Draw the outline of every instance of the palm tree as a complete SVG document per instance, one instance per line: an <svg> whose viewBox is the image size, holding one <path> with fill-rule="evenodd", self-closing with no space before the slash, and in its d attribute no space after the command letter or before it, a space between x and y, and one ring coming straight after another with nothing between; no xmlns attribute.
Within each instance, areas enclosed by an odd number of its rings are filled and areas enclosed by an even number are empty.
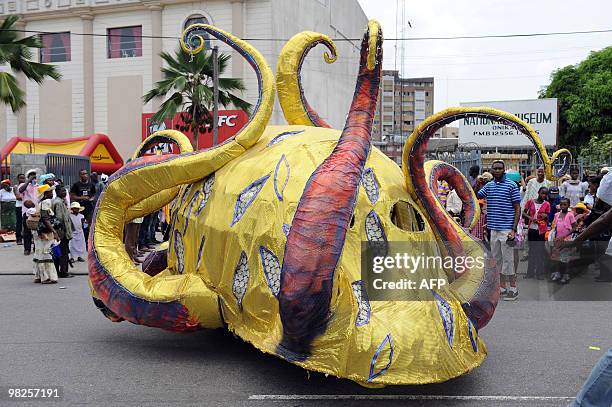
<svg viewBox="0 0 612 407"><path fill-rule="evenodd" d="M0 27L0 65L9 64L12 70L17 73L23 73L27 78L41 84L47 76L59 81L61 74L57 71L55 66L31 61L33 54L30 48L44 48L38 36L36 35L18 39L18 32L14 27L18 19L14 14L6 18ZM13 112L17 112L26 105L24 98L25 94L14 75L8 72L0 72L0 102L10 105Z"/></svg>
<svg viewBox="0 0 612 407"><path fill-rule="evenodd" d="M197 151L198 141L198 135L207 131L206 126L212 124L213 94L213 61L212 52L207 50L192 56L186 53L179 47L173 55L163 51L160 55L167 65L162 71L164 75L164 79L156 83L153 89L142 97L145 104L155 98L170 95L162 104L151 120L156 123L160 123L175 116L177 112L181 112L181 116L184 126L176 126L179 131L193 131L193 147ZM219 103L224 107L233 106L250 114L252 105L234 94L236 91L243 92L245 87L241 79L233 78L219 78ZM230 55L220 53L218 57L219 75L224 72L230 59Z"/></svg>

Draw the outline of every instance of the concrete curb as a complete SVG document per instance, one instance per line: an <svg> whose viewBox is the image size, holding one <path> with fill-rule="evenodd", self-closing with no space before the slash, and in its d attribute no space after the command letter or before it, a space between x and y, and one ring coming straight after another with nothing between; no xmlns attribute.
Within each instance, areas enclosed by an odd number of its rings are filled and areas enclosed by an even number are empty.
<svg viewBox="0 0 612 407"><path fill-rule="evenodd" d="M2 272L4 273L0 273L0 276L15 276L22 275L27 276L31 276L34 274L31 272L18 272L12 273ZM75 276L87 276L88 274L89 273L76 272L74 273L68 273Z"/></svg>

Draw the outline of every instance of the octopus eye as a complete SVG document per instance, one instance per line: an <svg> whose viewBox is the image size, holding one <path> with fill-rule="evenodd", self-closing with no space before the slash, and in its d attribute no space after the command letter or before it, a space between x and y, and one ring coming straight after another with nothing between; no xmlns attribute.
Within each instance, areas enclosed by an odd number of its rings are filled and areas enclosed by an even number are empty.
<svg viewBox="0 0 612 407"><path fill-rule="evenodd" d="M260 252L263 270L267 281L271 291L274 296L277 297L280 290L280 283L281 267L278 258L274 254L274 253L262 246L260 246Z"/></svg>
<svg viewBox="0 0 612 407"><path fill-rule="evenodd" d="M365 285L363 281L359 280L352 283L353 294L358 305L358 311L356 321L356 326L360 326L364 325L368 323L370 318L370 305L368 299Z"/></svg>
<svg viewBox="0 0 612 407"><path fill-rule="evenodd" d="M450 347L452 348L453 341L454 335L454 317L452 309L449 303L442 297L438 293L433 292L434 297L436 301L440 314L448 341Z"/></svg>
<svg viewBox="0 0 612 407"><path fill-rule="evenodd" d="M391 365L393 361L394 345L392 339L391 334L388 334L382 342L376 351L372 359L370 367L370 371L368 381L369 382L373 380L383 374L388 370ZM383 352L388 354L388 363L381 368L377 370L376 366L379 358Z"/></svg>
<svg viewBox="0 0 612 407"><path fill-rule="evenodd" d="M263 187L270 176L270 174L255 181L245 188L238 196L235 207L233 219L231 225L232 226L238 222L243 216L248 208L252 203L255 199Z"/></svg>
<svg viewBox="0 0 612 407"><path fill-rule="evenodd" d="M474 352L478 352L478 344L477 339L474 334L475 329L474 328L472 323L470 319L468 317L468 332L472 347L474 351Z"/></svg>
<svg viewBox="0 0 612 407"><path fill-rule="evenodd" d="M214 173L207 177L203 183L202 190L202 199L199 204L196 213L197 217L206 205L211 194L215 179Z"/></svg>
<svg viewBox="0 0 612 407"><path fill-rule="evenodd" d="M388 241L380 219L374 210L373 210L367 215L365 223L366 235L371 248L374 252L374 256L386 256L388 252Z"/></svg>
<svg viewBox="0 0 612 407"><path fill-rule="evenodd" d="M364 171L362 179L362 184L365 190L367 196L371 203L374 204L376 203L378 199L380 194L379 187L373 168L369 168Z"/></svg>
<svg viewBox="0 0 612 407"><path fill-rule="evenodd" d="M232 288L233 293L237 300L238 305L242 310L242 301L246 292L248 284L249 275L248 260L245 252L241 252L240 258L235 269Z"/></svg>
<svg viewBox="0 0 612 407"><path fill-rule="evenodd" d="M276 144L281 142L290 137L304 132L304 130L301 130L297 131L289 131L280 133L280 134L272 139L268 145L268 147Z"/></svg>
<svg viewBox="0 0 612 407"><path fill-rule="evenodd" d="M205 241L205 237L202 237L202 238L198 252L198 258L197 263L196 270L199 270L202 258L203 250Z"/></svg>
<svg viewBox="0 0 612 407"><path fill-rule="evenodd" d="M174 238L174 245L178 268L178 272L183 275L184 269L184 247L182 235L180 231L176 230Z"/></svg>

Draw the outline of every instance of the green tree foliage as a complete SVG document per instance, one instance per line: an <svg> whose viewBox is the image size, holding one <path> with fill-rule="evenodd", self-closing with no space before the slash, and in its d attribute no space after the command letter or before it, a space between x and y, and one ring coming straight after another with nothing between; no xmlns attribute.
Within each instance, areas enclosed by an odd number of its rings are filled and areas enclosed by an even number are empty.
<svg viewBox="0 0 612 407"><path fill-rule="evenodd" d="M187 54L180 47L172 54L163 51L160 55L167 65L162 71L164 75L164 79L156 83L153 89L143 96L143 102L147 103L156 97L167 98L161 105L159 110L152 118L153 122L160 123L175 116L177 112L181 112L181 118L185 125L176 129L182 131L192 131L194 135L193 146L197 150L198 135L207 130L206 126L212 123L213 98L213 64L212 51L205 50L195 55ZM246 89L241 79L219 77L219 102L221 106L226 107L232 106L249 114L251 110L251 104L235 95L236 91L241 93ZM226 69L231 55L219 53L218 58L220 77ZM210 126L208 131L212 131Z"/></svg>
<svg viewBox="0 0 612 407"><path fill-rule="evenodd" d="M588 143L580 149L579 159L580 159L589 166L591 170L596 170L604 165L609 165L612 161L610 161L612 158L612 134L605 134L600 136L596 136L589 139Z"/></svg>
<svg viewBox="0 0 612 407"><path fill-rule="evenodd" d="M48 77L58 80L61 78L61 74L57 71L55 66L31 61L33 54L31 48L39 49L44 48L38 36L31 36L20 39L18 37L18 31L15 31L15 25L18 20L18 16L12 15L5 19L0 27L0 65L8 64L14 73L23 73L27 78L40 84ZM10 105L13 112L17 112L27 104L24 99L25 93L20 87L17 80L13 74L9 72L0 72L0 101L4 104Z"/></svg>
<svg viewBox="0 0 612 407"><path fill-rule="evenodd" d="M612 133L612 47L608 47L602 50L592 53L583 61L576 65L563 67L551 73L551 83L545 90L540 93L540 97L553 97L559 99L560 141L561 146L566 147L576 153L594 137Z"/></svg>

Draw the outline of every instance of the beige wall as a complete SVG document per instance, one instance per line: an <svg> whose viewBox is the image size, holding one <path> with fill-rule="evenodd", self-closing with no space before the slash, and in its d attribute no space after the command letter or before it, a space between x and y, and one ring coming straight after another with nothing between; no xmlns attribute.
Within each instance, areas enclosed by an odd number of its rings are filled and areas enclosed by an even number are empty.
<svg viewBox="0 0 612 407"><path fill-rule="evenodd" d="M72 80L63 80L59 82L50 80L46 80L39 88L39 96L40 100L39 111L40 129L44 129L44 134L38 135L45 138L69 138L74 136L72 126Z"/></svg>
<svg viewBox="0 0 612 407"><path fill-rule="evenodd" d="M107 120L108 126L108 134L121 155L125 159L132 155L136 147L140 144L141 138L141 118L143 110L142 100L143 90L143 78L139 75L133 76L118 76L107 78L108 114Z"/></svg>
<svg viewBox="0 0 612 407"><path fill-rule="evenodd" d="M7 129L8 125L7 120L7 108L4 106L0 105L0 145L4 145L9 137L7 137L7 133L8 133Z"/></svg>

